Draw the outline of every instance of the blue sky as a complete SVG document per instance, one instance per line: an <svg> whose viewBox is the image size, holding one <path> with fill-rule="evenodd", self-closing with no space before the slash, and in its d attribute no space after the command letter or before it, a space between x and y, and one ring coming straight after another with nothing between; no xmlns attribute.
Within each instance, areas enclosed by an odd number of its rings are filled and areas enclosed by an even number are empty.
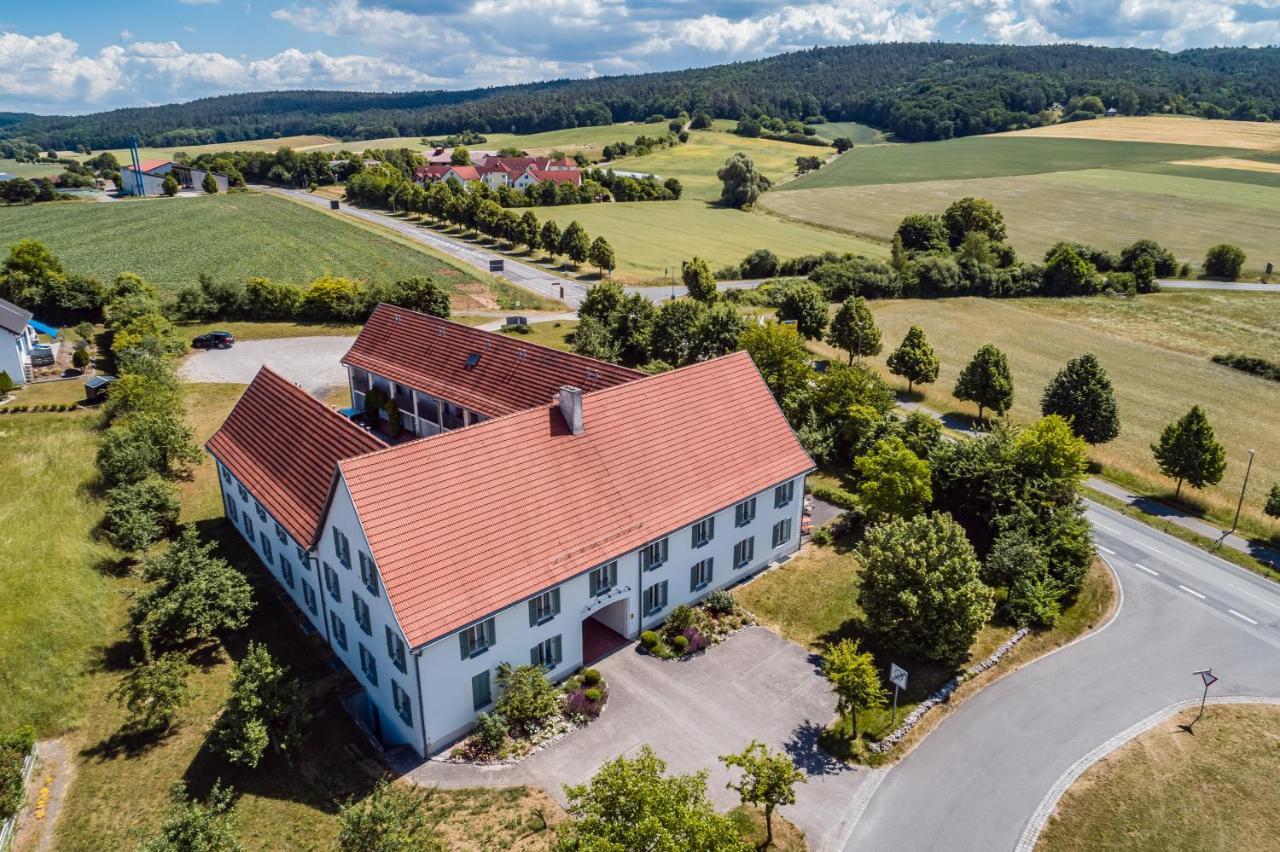
<svg viewBox="0 0 1280 852"><path fill-rule="evenodd" d="M110 3L64 0L21 2L0 2L0 110L75 113L168 102L237 91L309 88L372 90L453 88L688 67L757 57L818 45L898 40L929 40L1040 43L1058 41L1167 48L1280 43L1280 0L837 0L789 3L784 0L229 0L130 0L122 14Z"/></svg>

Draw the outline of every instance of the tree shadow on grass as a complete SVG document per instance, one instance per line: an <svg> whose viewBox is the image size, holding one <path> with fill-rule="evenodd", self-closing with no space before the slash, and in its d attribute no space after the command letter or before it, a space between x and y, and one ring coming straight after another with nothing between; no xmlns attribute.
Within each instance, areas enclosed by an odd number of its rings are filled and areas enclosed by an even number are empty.
<svg viewBox="0 0 1280 852"><path fill-rule="evenodd" d="M178 734L182 726L179 722L162 729L151 729L141 728L126 722L118 731L98 742L81 750L80 755L96 762L107 762L119 758L134 759L164 745Z"/></svg>
<svg viewBox="0 0 1280 852"><path fill-rule="evenodd" d="M806 719L793 730L791 737L783 746L784 750L791 758L794 764L808 775L815 776L836 774L850 770L849 765L826 751L823 744L826 739L826 727L816 722Z"/></svg>

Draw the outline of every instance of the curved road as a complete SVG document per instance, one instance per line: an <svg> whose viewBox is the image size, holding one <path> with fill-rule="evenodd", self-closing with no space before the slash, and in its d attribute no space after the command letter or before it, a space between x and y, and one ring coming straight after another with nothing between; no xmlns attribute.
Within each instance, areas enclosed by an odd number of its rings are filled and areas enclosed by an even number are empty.
<svg viewBox="0 0 1280 852"><path fill-rule="evenodd" d="M1099 550L1114 568L1124 594L1120 610L1105 628L1000 680L970 698L885 776L847 840L847 850L905 849L1016 850L1025 825L1063 771L1103 742L1174 701L1200 696L1201 686L1193 671L1211 667L1221 679L1210 694L1280 696L1280 586L1107 509L1090 504L1089 512Z"/></svg>

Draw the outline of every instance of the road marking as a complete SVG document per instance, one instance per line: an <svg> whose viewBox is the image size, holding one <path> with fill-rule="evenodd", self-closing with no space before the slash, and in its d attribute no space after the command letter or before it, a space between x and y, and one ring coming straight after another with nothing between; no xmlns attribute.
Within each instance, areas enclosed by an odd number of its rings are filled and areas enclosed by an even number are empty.
<svg viewBox="0 0 1280 852"><path fill-rule="evenodd" d="M1132 534L1132 531L1128 531L1117 529L1108 525L1095 520L1093 524L1098 527L1117 535L1128 535Z"/></svg>
<svg viewBox="0 0 1280 852"><path fill-rule="evenodd" d="M1257 621L1244 615L1233 609L1226 610L1231 614L1243 620L1252 625L1258 625Z"/></svg>
<svg viewBox="0 0 1280 852"><path fill-rule="evenodd" d="M1280 606L1270 602L1258 595L1240 586L1233 583L1227 583L1232 587L1257 600L1264 605L1275 609L1280 610Z"/></svg>
<svg viewBox="0 0 1280 852"><path fill-rule="evenodd" d="M1116 555L1115 551L1108 548L1099 544L1095 543L1096 548L1109 555Z"/></svg>
<svg viewBox="0 0 1280 852"><path fill-rule="evenodd" d="M1184 585L1179 584L1179 588L1188 593L1200 599L1205 599L1206 595L1199 593L1199 592Z"/></svg>
<svg viewBox="0 0 1280 852"><path fill-rule="evenodd" d="M1138 563L1134 563L1136 567L1145 572L1153 576L1160 576L1159 572L1158 572L1143 565Z"/></svg>

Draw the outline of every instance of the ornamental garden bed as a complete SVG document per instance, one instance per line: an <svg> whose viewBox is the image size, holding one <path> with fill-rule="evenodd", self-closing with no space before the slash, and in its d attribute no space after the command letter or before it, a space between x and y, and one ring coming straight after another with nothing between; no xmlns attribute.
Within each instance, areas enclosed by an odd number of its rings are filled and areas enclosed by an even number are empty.
<svg viewBox="0 0 1280 852"><path fill-rule="evenodd" d="M491 713L482 713L477 716L473 732L441 757L446 762L486 765L514 764L555 742L598 717L606 707L609 695L606 681L597 669L585 669L573 675L558 687L552 684L541 667L530 665L514 667L504 664L498 671L498 684L502 692Z"/></svg>
<svg viewBox="0 0 1280 852"><path fill-rule="evenodd" d="M710 593L695 607L682 604L675 607L659 629L643 632L640 637L640 650L660 659L669 660L685 660L702 653L708 648L723 641L741 629L756 624L755 617L739 605L734 597L724 590L717 590Z"/></svg>

